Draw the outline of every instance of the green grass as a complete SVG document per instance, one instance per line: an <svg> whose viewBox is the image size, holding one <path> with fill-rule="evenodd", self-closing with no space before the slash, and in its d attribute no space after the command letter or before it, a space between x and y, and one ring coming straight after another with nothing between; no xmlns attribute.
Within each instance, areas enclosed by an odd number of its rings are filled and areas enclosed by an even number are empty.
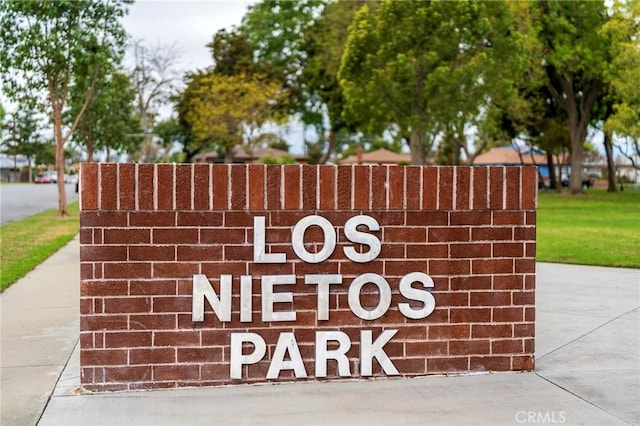
<svg viewBox="0 0 640 426"><path fill-rule="evenodd" d="M0 227L0 292L4 290L66 244L79 232L79 220L78 203L74 202L68 206L69 216L64 218L58 216L57 209L48 210L19 221L9 223Z"/></svg>
<svg viewBox="0 0 640 426"><path fill-rule="evenodd" d="M600 189L590 189L583 195L573 196L562 193L540 192L539 197L537 219L537 260L543 262L565 263L591 265L640 268L640 190L628 187L622 193L608 193Z"/></svg>

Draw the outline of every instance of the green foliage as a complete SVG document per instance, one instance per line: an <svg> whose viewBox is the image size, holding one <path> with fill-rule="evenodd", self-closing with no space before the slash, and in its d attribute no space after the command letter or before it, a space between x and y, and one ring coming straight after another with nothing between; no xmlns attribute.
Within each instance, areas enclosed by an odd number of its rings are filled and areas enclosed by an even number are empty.
<svg viewBox="0 0 640 426"><path fill-rule="evenodd" d="M200 73L191 76L178 105L179 119L188 126L191 137L185 151L193 154L207 150L215 150L224 156L226 161L230 161L230 156L235 145L242 144L252 145L255 131L268 121L278 118L273 108L280 94L279 84L266 80L261 80L258 75L250 79L243 75L234 75L228 76L211 73Z"/></svg>
<svg viewBox="0 0 640 426"><path fill-rule="evenodd" d="M509 58L516 56L522 48L512 29L509 11L503 2L403 2L385 1L374 14L365 6L356 15L349 29L349 35L339 74L340 82L347 101L344 116L347 121L362 124L369 132L378 134L396 125L400 134L409 139L413 163L423 164L437 134L444 130L445 123L462 139L466 125L478 123L486 112L498 103L506 103L513 94L510 87L522 64Z"/></svg>
<svg viewBox="0 0 640 426"><path fill-rule="evenodd" d="M131 0L98 1L86 0L33 1L7 0L0 2L0 31L3 35L0 41L0 73L6 77L3 82L5 91L13 100L25 96L38 101L43 110L48 113L54 132L57 173L60 177L64 170L64 145L78 125L93 94L93 87L103 65L112 61L118 61L122 55L125 41L125 32L119 21L124 15ZM86 91L83 106L75 117L70 120L71 124L63 129L63 115L68 107L69 96L73 86L80 83L76 78L82 73L90 82ZM59 209L61 215L67 215L66 196L63 182L58 181Z"/></svg>
<svg viewBox="0 0 640 426"><path fill-rule="evenodd" d="M39 132L42 126L37 116L37 112L32 109L28 102L24 102L6 121L2 126L3 130L3 136L1 142L3 147L2 152L8 155L24 155L30 163L45 147Z"/></svg>
<svg viewBox="0 0 640 426"><path fill-rule="evenodd" d="M81 120L72 138L75 143L84 148L88 156L88 161L93 161L94 152L104 150L108 152L135 152L141 141L142 129L138 118L134 115L133 104L135 93L126 74L118 70L105 67L105 72L101 73L96 80L93 90L94 94L88 104ZM68 117L76 117L83 105L86 88L81 84L82 80L80 75L76 80L80 83L75 86L79 89L72 91ZM84 80L85 84L90 83Z"/></svg>
<svg viewBox="0 0 640 426"><path fill-rule="evenodd" d="M255 161L256 163L265 164L296 164L297 162L293 156L289 154L285 154L281 156L276 156L272 154L268 154L259 158Z"/></svg>

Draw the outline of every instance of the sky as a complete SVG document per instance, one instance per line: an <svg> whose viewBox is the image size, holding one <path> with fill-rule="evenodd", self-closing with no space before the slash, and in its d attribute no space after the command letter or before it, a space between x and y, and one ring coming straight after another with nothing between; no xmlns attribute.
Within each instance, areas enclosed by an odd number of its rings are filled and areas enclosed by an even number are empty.
<svg viewBox="0 0 640 426"><path fill-rule="evenodd" d="M180 54L180 62L181 72L213 66L210 50L205 46L211 42L215 33L222 28L229 29L234 26L239 26L250 5L259 2L255 0L202 0L198 1L172 0L136 0L129 8L129 13L122 22L132 41L141 40L147 45L175 45ZM290 151L297 154L303 154L303 129L299 123L293 121L290 125L267 130L278 132L291 146ZM171 107L159 111L163 119L172 113ZM125 58L125 65L130 59Z"/></svg>
<svg viewBox="0 0 640 426"><path fill-rule="evenodd" d="M175 44L181 53L182 63L185 71L212 66L210 51L205 45L211 42L214 34L219 30L223 28L229 29L233 26L238 26L246 12L249 5L257 2L253 0L213 0L191 1L169 0L138 0L129 7L129 13L123 20L124 27L133 40L143 40L145 44L153 45L157 44L168 45Z"/></svg>

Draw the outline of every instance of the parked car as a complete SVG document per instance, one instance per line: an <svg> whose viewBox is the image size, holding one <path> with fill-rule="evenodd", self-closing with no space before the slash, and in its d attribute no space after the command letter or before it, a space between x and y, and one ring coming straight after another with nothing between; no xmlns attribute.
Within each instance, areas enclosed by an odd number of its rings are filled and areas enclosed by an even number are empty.
<svg viewBox="0 0 640 426"><path fill-rule="evenodd" d="M40 173L37 175L34 181L36 183L57 183L57 174L56 172L48 171L49 172Z"/></svg>
<svg viewBox="0 0 640 426"><path fill-rule="evenodd" d="M583 176L582 179L582 186L585 190L586 189L593 187L595 183L595 177L591 176ZM570 179L570 175L563 175L561 179L561 184L564 188L569 186Z"/></svg>

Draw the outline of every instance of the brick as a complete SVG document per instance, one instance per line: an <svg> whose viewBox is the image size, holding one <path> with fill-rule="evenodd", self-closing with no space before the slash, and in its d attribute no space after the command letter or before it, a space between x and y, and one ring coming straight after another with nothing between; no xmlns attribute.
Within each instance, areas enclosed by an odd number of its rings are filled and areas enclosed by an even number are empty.
<svg viewBox="0 0 640 426"><path fill-rule="evenodd" d="M392 165L390 166L384 166L388 168L388 208L391 209L403 209L405 199L404 176L405 168L401 166Z"/></svg>
<svg viewBox="0 0 640 426"><path fill-rule="evenodd" d="M194 380L199 378L199 365L153 365L153 380L156 381L179 380Z"/></svg>
<svg viewBox="0 0 640 426"><path fill-rule="evenodd" d="M145 347L151 346L152 338L152 332L148 331L140 332L142 331L127 331L125 332L109 332L105 333L105 347L110 348L122 348Z"/></svg>
<svg viewBox="0 0 640 426"><path fill-rule="evenodd" d="M444 355L448 355L448 343L445 341L423 341L419 342L404 342L405 350L405 355L408 357L414 357L418 356L422 357Z"/></svg>
<svg viewBox="0 0 640 426"><path fill-rule="evenodd" d="M467 244L450 244L450 257L455 258L484 258L491 257L492 248L490 244L482 243L471 243Z"/></svg>
<svg viewBox="0 0 640 426"><path fill-rule="evenodd" d="M319 194L318 207L321 209L333 209L337 207L336 178L337 167L335 166L321 165L323 166L319 166L319 179L318 183L319 187Z"/></svg>
<svg viewBox="0 0 640 426"><path fill-rule="evenodd" d="M154 246L128 246L128 260L133 261L176 261L176 250L174 246L167 246L158 245Z"/></svg>
<svg viewBox="0 0 640 426"><path fill-rule="evenodd" d="M117 365L127 365L127 349L91 350L81 349L80 354L80 361L82 366L94 366Z"/></svg>
<svg viewBox="0 0 640 426"><path fill-rule="evenodd" d="M155 165L151 164L137 164L137 201L139 210L153 210L154 208L155 169Z"/></svg>
<svg viewBox="0 0 640 426"><path fill-rule="evenodd" d="M371 208L375 210L385 210L387 207L387 167L379 165L373 165L371 168Z"/></svg>
<svg viewBox="0 0 640 426"><path fill-rule="evenodd" d="M127 281L111 281L105 282L97 281L87 281L83 280L80 284L80 297L95 297L108 296L127 295L128 291L128 285Z"/></svg>
<svg viewBox="0 0 640 426"><path fill-rule="evenodd" d="M511 292L506 291L502 292L494 291L488 291L484 292L472 292L470 296L470 302L471 306L486 306L490 307L495 306L504 306L511 305Z"/></svg>
<svg viewBox="0 0 640 426"><path fill-rule="evenodd" d="M493 322L522 322L524 319L524 311L522 307L504 307L500 308L493 308Z"/></svg>
<svg viewBox="0 0 640 426"><path fill-rule="evenodd" d="M454 209L459 210L468 210L470 207L470 195L471 191L470 186L471 172L471 168L467 166L460 166L455 169L455 180L456 184L455 203Z"/></svg>
<svg viewBox="0 0 640 426"><path fill-rule="evenodd" d="M350 209L351 207L352 189L353 191L352 182L352 174L353 166L337 166L337 208L343 210Z"/></svg>
<svg viewBox="0 0 640 426"><path fill-rule="evenodd" d="M511 357L507 356L488 356L476 357L472 356L470 359L470 371L509 371L511 366Z"/></svg>
<svg viewBox="0 0 640 426"><path fill-rule="evenodd" d="M524 348L523 341L522 339L512 339L508 340L495 340L491 342L491 353L496 354L513 354L522 353Z"/></svg>
<svg viewBox="0 0 640 426"><path fill-rule="evenodd" d="M472 185L473 191L472 208L476 210L483 210L488 208L488 185L487 181L489 173L489 168L485 167L472 167Z"/></svg>
<svg viewBox="0 0 640 426"><path fill-rule="evenodd" d="M247 204L247 193L246 170L246 166L242 165L230 165L230 187L231 209L236 210L241 210L246 208Z"/></svg>
<svg viewBox="0 0 640 426"><path fill-rule="evenodd" d="M513 240L513 232L512 228L508 227L503 227L499 228L493 227L472 227L471 232L472 240L477 241L509 241Z"/></svg>
<svg viewBox="0 0 640 426"><path fill-rule="evenodd" d="M192 195L193 187L192 183L193 175L193 164L178 164L175 169L175 206L177 210L192 210Z"/></svg>
<svg viewBox="0 0 640 426"><path fill-rule="evenodd" d="M364 166L354 166L354 190L354 209L365 210L370 209L370 187L371 167L366 165Z"/></svg>
<svg viewBox="0 0 640 426"><path fill-rule="evenodd" d="M170 314L157 314L155 313L152 315L147 314L143 315L130 315L129 320L131 330L154 330L175 329L177 326L177 322L176 315Z"/></svg>
<svg viewBox="0 0 640 426"><path fill-rule="evenodd" d="M182 330L178 331L159 331L154 333L153 344L154 347L166 347L195 346L200 344L200 332L196 330Z"/></svg>
<svg viewBox="0 0 640 426"><path fill-rule="evenodd" d="M534 257L529 259L515 259L515 273L535 273L536 267L535 261Z"/></svg>
<svg viewBox="0 0 640 426"><path fill-rule="evenodd" d="M284 209L291 210L296 210L301 208L301 169L299 165L288 164L283 166L283 181Z"/></svg>
<svg viewBox="0 0 640 426"><path fill-rule="evenodd" d="M449 225L449 213L442 211L406 211L406 226L445 226Z"/></svg>
<svg viewBox="0 0 640 426"><path fill-rule="evenodd" d="M228 165L217 164L219 165L211 165L212 169L213 203L213 208L217 210L224 210L229 208L229 197L228 178L229 180L228 171Z"/></svg>
<svg viewBox="0 0 640 426"><path fill-rule="evenodd" d="M281 173L282 167L279 165L267 165L266 173L267 177L266 193L267 205L267 210L277 210L281 209Z"/></svg>
<svg viewBox="0 0 640 426"><path fill-rule="evenodd" d="M449 341L449 356L472 355L483 355L491 353L491 345L489 340L463 340L459 341Z"/></svg>
<svg viewBox="0 0 640 426"><path fill-rule="evenodd" d="M501 324L479 325L473 324L471 331L471 337L474 338L491 338L489 339L512 337L513 335L513 326L510 324Z"/></svg>
<svg viewBox="0 0 640 426"><path fill-rule="evenodd" d="M119 176L118 181L119 185L118 198L118 210L131 210L135 209L136 189L136 171L135 164L120 163L118 166L118 172Z"/></svg>
<svg viewBox="0 0 640 426"><path fill-rule="evenodd" d="M505 184L506 191L505 204L505 208L511 210L519 209L520 205L520 191L521 187L520 182L520 167L508 167L504 170L506 171Z"/></svg>
<svg viewBox="0 0 640 426"><path fill-rule="evenodd" d="M198 363L219 362L223 362L223 351L221 347L193 347L189 348L177 348L177 363Z"/></svg>
<svg viewBox="0 0 640 426"><path fill-rule="evenodd" d="M199 241L199 230L196 228L161 228L157 227L152 230L152 240L153 244L197 244Z"/></svg>
<svg viewBox="0 0 640 426"><path fill-rule="evenodd" d="M453 200L454 196L453 192L454 184L454 167L446 166L439 166L438 171L439 194L438 197L438 209L443 210L453 210Z"/></svg>
<svg viewBox="0 0 640 426"><path fill-rule="evenodd" d="M177 246L177 261L223 261L223 250L221 246L194 246L187 245L183 246Z"/></svg>
<svg viewBox="0 0 640 426"><path fill-rule="evenodd" d="M529 355L530 356L514 356L512 360L512 371L533 371L535 362L533 356Z"/></svg>
<svg viewBox="0 0 640 426"><path fill-rule="evenodd" d="M429 264L428 273L435 275L468 275L470 272L470 262L467 260L429 260Z"/></svg>
<svg viewBox="0 0 640 426"><path fill-rule="evenodd" d="M157 164L156 167L156 187L155 185L157 208L159 210L172 210L175 206L174 200L175 196L175 165L171 164Z"/></svg>
<svg viewBox="0 0 640 426"><path fill-rule="evenodd" d="M199 273L199 263L174 262L165 262L161 263L153 263L153 271L152 278L173 278L177 279L184 278L190 278L194 274Z"/></svg>
<svg viewBox="0 0 640 426"><path fill-rule="evenodd" d="M427 232L428 236L427 241L432 242L455 242L470 241L470 227L430 227Z"/></svg>
<svg viewBox="0 0 640 426"><path fill-rule="evenodd" d="M89 211L89 212L80 212L80 226L85 228L94 227L101 227L108 228L123 227L127 226L127 212L108 212L98 211L100 212Z"/></svg>
<svg viewBox="0 0 640 426"><path fill-rule="evenodd" d="M493 243L492 246L493 257L508 257L512 258L517 257L524 257L524 244L516 242L515 243L507 242L502 243Z"/></svg>
<svg viewBox="0 0 640 426"><path fill-rule="evenodd" d="M302 183L301 187L302 195L302 208L306 210L313 210L317 208L317 193L318 181L317 183L318 170L316 166L308 165L302 165Z"/></svg>
<svg viewBox="0 0 640 426"><path fill-rule="evenodd" d="M490 276L456 276L451 278L450 284L451 290L487 290L492 288L492 281Z"/></svg>
<svg viewBox="0 0 640 426"><path fill-rule="evenodd" d="M526 166L522 168L522 188L521 205L520 207L525 210L533 210L537 208L537 193L538 183L537 185L538 177L537 168L533 166Z"/></svg>
<svg viewBox="0 0 640 426"><path fill-rule="evenodd" d="M80 319L80 331L103 331L126 330L128 327L128 317L125 315L102 315L98 316L82 316Z"/></svg>
<svg viewBox="0 0 640 426"><path fill-rule="evenodd" d="M111 245L109 246L81 246L80 251L80 257L81 261L127 261L127 246L115 246Z"/></svg>
<svg viewBox="0 0 640 426"><path fill-rule="evenodd" d="M473 260L471 270L473 274L496 274L513 273L514 269L513 260L509 259L479 259L477 260Z"/></svg>
<svg viewBox="0 0 640 426"><path fill-rule="evenodd" d="M80 203L82 211L94 210L98 210L99 192L98 182L99 166L97 163L81 163L79 191L80 189Z"/></svg>
<svg viewBox="0 0 640 426"><path fill-rule="evenodd" d="M223 221L223 213L218 211L197 211L193 212L187 211L177 212L177 226L196 227L218 227L222 225Z"/></svg>
<svg viewBox="0 0 640 426"><path fill-rule="evenodd" d="M413 259L417 258L421 259L427 259L448 258L449 250L449 246L446 244L435 244L430 243L426 244L406 244L406 259ZM391 253L387 254L387 251L393 246L390 244L383 245L381 256L386 257L391 257ZM402 253L394 255L393 257L402 257ZM401 249L404 246L400 246Z"/></svg>
<svg viewBox="0 0 640 426"><path fill-rule="evenodd" d="M118 185L117 164L113 163L104 163L100 165L100 209L105 210L116 210L117 208Z"/></svg>
<svg viewBox="0 0 640 426"><path fill-rule="evenodd" d="M105 305L104 308L105 313L138 313L151 312L151 299L148 297L111 297L104 300Z"/></svg>
<svg viewBox="0 0 640 426"><path fill-rule="evenodd" d="M151 229L127 228L123 228L121 229L104 229L104 244L149 244L151 241Z"/></svg>
<svg viewBox="0 0 640 426"><path fill-rule="evenodd" d="M209 164L193 164L193 206L194 210L209 210L211 207L210 181L211 170Z"/></svg>
<svg viewBox="0 0 640 426"><path fill-rule="evenodd" d="M175 354L176 350L172 348L136 348L130 350L129 353L130 364L134 365L139 364L172 364L176 362L176 356Z"/></svg>
<svg viewBox="0 0 640 426"><path fill-rule="evenodd" d="M525 225L525 217L524 212L518 211L510 211L495 211L491 212L493 219L493 225L501 226L502 225Z"/></svg>
<svg viewBox="0 0 640 426"><path fill-rule="evenodd" d="M426 228L406 227L387 227L383 229L384 236L382 242L383 243L404 242L423 243L427 242L426 233Z"/></svg>
<svg viewBox="0 0 640 426"><path fill-rule="evenodd" d="M422 195L422 209L427 210L434 210L437 208L439 188L438 185L438 167L424 167L422 179L423 184Z"/></svg>
<svg viewBox="0 0 640 426"><path fill-rule="evenodd" d="M462 339L466 339L470 337L470 325L456 324L454 325L430 325L428 328L428 336L429 340L439 340Z"/></svg>
<svg viewBox="0 0 640 426"><path fill-rule="evenodd" d="M489 170L489 205L490 209L494 210L498 210L503 209L503 200L504 178L503 174L504 168L502 167L490 167Z"/></svg>
<svg viewBox="0 0 640 426"><path fill-rule="evenodd" d="M104 263L104 279L126 279L147 278L151 276L151 263L139 262L129 262L125 263Z"/></svg>
<svg viewBox="0 0 640 426"><path fill-rule="evenodd" d="M160 212L129 212L129 226L134 227L172 227L176 225L176 213L172 211L164 211Z"/></svg>
<svg viewBox="0 0 640 426"><path fill-rule="evenodd" d="M265 208L265 187L266 166L254 164L248 168L249 175L248 182L248 199L249 209L256 210L261 210Z"/></svg>
<svg viewBox="0 0 640 426"><path fill-rule="evenodd" d="M138 281L132 280L129 285L129 293L131 296L142 295L176 295L176 280L146 280Z"/></svg>
<svg viewBox="0 0 640 426"><path fill-rule="evenodd" d="M430 373L447 372L464 371L468 371L469 367L469 357L441 357L439 358L431 358L427 359L427 371Z"/></svg>
<svg viewBox="0 0 640 426"><path fill-rule="evenodd" d="M106 382L131 382L150 381L152 377L151 370L151 366L128 366L122 367L105 368L104 373Z"/></svg>
<svg viewBox="0 0 640 426"><path fill-rule="evenodd" d="M451 323L476 323L491 322L492 313L490 308L481 308L466 307L462 308L454 308L450 309L450 319Z"/></svg>

